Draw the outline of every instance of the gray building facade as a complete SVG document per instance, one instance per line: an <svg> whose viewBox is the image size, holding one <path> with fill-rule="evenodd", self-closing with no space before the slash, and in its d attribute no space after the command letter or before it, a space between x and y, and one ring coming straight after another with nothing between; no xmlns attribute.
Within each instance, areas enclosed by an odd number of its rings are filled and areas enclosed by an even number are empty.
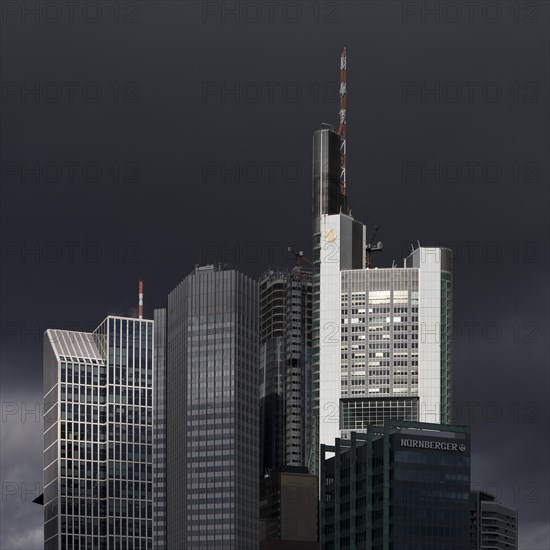
<svg viewBox="0 0 550 550"><path fill-rule="evenodd" d="M341 271L341 373L340 430L343 438L348 438L351 430L359 431L369 424L383 425L385 418L450 424L452 384L452 265L451 250L443 248L417 248L405 259L403 268L364 269Z"/></svg>
<svg viewBox="0 0 550 550"><path fill-rule="evenodd" d="M260 277L260 405L261 427L261 471L265 473L284 465L300 467L307 466L310 447L311 421L311 315L312 282L310 271L297 266L291 270L269 270Z"/></svg>
<svg viewBox="0 0 550 550"><path fill-rule="evenodd" d="M497 502L493 495L479 491L472 491L470 499L471 529L470 550L518 550L518 513L516 509Z"/></svg>
<svg viewBox="0 0 550 550"><path fill-rule="evenodd" d="M148 320L109 316L93 333L48 329L44 339L44 535L46 550L73 549L83 550L100 549L153 550L153 427L156 421L153 405L154 381L154 346L153 321Z"/></svg>
<svg viewBox="0 0 550 550"><path fill-rule="evenodd" d="M211 548L241 550L254 550L258 547L259 495L259 398L258 286L255 281L233 270L225 270L211 265L197 268L168 295L166 334L166 383L167 547L177 549Z"/></svg>
<svg viewBox="0 0 550 550"><path fill-rule="evenodd" d="M153 426L153 515L153 546L155 550L165 550L166 546L166 354L165 350L166 344L166 309L154 309L154 320L155 362L153 404L156 420Z"/></svg>

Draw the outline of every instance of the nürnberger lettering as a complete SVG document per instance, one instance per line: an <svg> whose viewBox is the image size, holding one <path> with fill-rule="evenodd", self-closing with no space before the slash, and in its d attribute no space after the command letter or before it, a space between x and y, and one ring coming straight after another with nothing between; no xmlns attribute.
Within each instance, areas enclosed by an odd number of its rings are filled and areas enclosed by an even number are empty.
<svg viewBox="0 0 550 550"><path fill-rule="evenodd" d="M455 451L459 450L459 446L457 443L446 442L430 441L419 440L413 439L401 439L401 447L419 448L450 451ZM460 451L464 450L461 444Z"/></svg>

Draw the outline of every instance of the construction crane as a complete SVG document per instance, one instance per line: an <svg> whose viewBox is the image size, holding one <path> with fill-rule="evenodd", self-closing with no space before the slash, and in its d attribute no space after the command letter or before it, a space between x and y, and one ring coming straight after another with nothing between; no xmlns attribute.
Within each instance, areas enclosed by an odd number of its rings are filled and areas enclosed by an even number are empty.
<svg viewBox="0 0 550 550"><path fill-rule="evenodd" d="M308 258L304 256L304 252L295 250L292 246L288 246L287 251L295 256L295 267L301 268L301 266L302 260L310 264L311 264L311 262Z"/></svg>
<svg viewBox="0 0 550 550"><path fill-rule="evenodd" d="M383 250L383 243L379 241L379 242L375 243L375 239L379 229L379 225L376 225L370 240L366 245L366 267L371 269L372 264L372 260L371 256L372 252L377 252Z"/></svg>

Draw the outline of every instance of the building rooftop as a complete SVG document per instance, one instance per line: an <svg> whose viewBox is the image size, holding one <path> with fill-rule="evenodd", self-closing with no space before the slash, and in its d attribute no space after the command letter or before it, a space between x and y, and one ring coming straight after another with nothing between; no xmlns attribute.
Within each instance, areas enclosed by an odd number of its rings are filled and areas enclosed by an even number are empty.
<svg viewBox="0 0 550 550"><path fill-rule="evenodd" d="M94 359L99 361L103 361L103 357L100 352L96 344L95 339L92 333L71 331L54 329L49 329L44 333L50 342L57 359L59 360L60 356L85 359Z"/></svg>

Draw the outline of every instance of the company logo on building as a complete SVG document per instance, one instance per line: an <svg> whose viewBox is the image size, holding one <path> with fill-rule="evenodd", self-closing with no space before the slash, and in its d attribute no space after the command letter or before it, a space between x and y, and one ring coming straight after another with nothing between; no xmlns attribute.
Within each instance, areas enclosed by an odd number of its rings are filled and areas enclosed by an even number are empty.
<svg viewBox="0 0 550 550"><path fill-rule="evenodd" d="M336 231L333 229L328 229L324 234L324 239L328 242L332 242L336 240L337 234L336 236Z"/></svg>
<svg viewBox="0 0 550 550"><path fill-rule="evenodd" d="M464 452L466 449L466 445L462 443L461 444L448 442L430 441L421 440L413 439L406 439L402 438L400 441L401 446L404 447L424 449L438 450L449 451L457 451Z"/></svg>

